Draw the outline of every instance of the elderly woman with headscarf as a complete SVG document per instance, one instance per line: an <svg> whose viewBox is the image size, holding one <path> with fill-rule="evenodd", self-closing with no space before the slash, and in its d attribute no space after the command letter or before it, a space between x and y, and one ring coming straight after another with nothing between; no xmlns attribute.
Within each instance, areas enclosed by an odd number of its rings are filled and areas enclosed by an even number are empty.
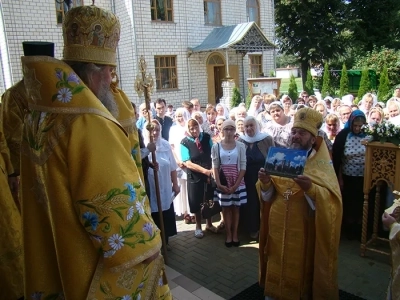
<svg viewBox="0 0 400 300"><path fill-rule="evenodd" d="M218 103L215 108L217 113L217 117L220 116L224 117L226 120L229 116L229 111L224 104L220 103Z"/></svg>
<svg viewBox="0 0 400 300"><path fill-rule="evenodd" d="M400 103L394 98L392 98L387 101L386 105L389 117L388 120L392 123L396 125L400 125L399 119L400 117L398 117L400 114Z"/></svg>
<svg viewBox="0 0 400 300"><path fill-rule="evenodd" d="M147 129L144 132L144 143L147 145L150 141L150 135L151 135L156 146L156 158L158 171L158 175L160 196L166 241L168 245L168 237L178 234L177 233L173 200L180 192L180 188L178 184L177 175L177 165L174 158L170 144L161 137L162 125L155 119L151 121L153 128L150 133ZM157 198L153 168L148 168L148 178L150 189L150 193L148 196L150 201L151 213L153 219L160 229L160 219L157 202ZM152 155L149 155L149 161L152 162ZM147 128L147 121L145 124L145 128Z"/></svg>
<svg viewBox="0 0 400 300"><path fill-rule="evenodd" d="M368 124L372 130L373 125L382 123L384 119L384 114L383 110L379 107L372 107L368 115L368 119L367 120Z"/></svg>
<svg viewBox="0 0 400 300"><path fill-rule="evenodd" d="M283 106L280 101L275 101L270 105L269 110L272 120L263 127L262 131L268 133L273 139L276 146L279 147L288 148L290 143L289 138L291 133L291 129L293 124L290 117L285 115Z"/></svg>
<svg viewBox="0 0 400 300"><path fill-rule="evenodd" d="M343 207L343 228L348 238L353 240L360 233L363 208L364 193L363 192L364 177L365 157L365 146L360 143L366 135L361 128L366 124L366 115L360 110L354 110L351 114L346 124L336 137L333 146L333 151L332 156L334 168L342 191Z"/></svg>
<svg viewBox="0 0 400 300"><path fill-rule="evenodd" d="M180 144L182 140L185 136L186 128L186 123L189 118L188 114L186 109L179 107L175 112L175 124L171 127L169 135L169 142L171 146L176 163L178 166L177 170L178 182L180 186L181 191L174 200L174 204L175 212L178 217L183 215L186 224L192 223L192 218L189 213L189 207L188 202L186 176L185 167L182 161L180 149ZM194 222L194 215L193 220Z"/></svg>
<svg viewBox="0 0 400 300"><path fill-rule="evenodd" d="M180 145L182 161L184 162L187 169L187 187L190 212L195 214L196 229L194 234L196 238L203 238L204 234L202 230L201 221L201 205L203 201L213 199L214 192L209 181L213 171L212 172L211 150L213 143L210 135L204 132L201 132L198 122L194 119L189 119L187 123L186 132L186 137L182 140ZM213 225L210 218L206 220L206 230L216 233L219 231Z"/></svg>
<svg viewBox="0 0 400 300"><path fill-rule="evenodd" d="M223 139L223 135L222 126L223 122L227 119L223 116L217 116L215 120L215 134L212 138L213 143L215 143L219 142Z"/></svg>
<svg viewBox="0 0 400 300"><path fill-rule="evenodd" d="M293 103L292 99L288 96L290 95L283 95L280 101L281 101L282 104L284 108L284 114L288 116L290 113L290 108Z"/></svg>
<svg viewBox="0 0 400 300"><path fill-rule="evenodd" d="M256 183L258 179L258 172L260 168L264 167L267 154L270 146L274 146L274 142L272 136L269 135L260 131L259 124L255 118L249 115L244 121L245 133L237 140L245 144L246 152L246 173L244 178L248 197L247 203L243 208L244 222L252 238L256 239L258 235L260 223L259 217L260 213L260 206L258 194L256 188Z"/></svg>
<svg viewBox="0 0 400 300"><path fill-rule="evenodd" d="M263 105L262 107L263 101L262 96L256 95L252 98L250 106L248 110L248 115L250 116L257 117L257 116L263 109Z"/></svg>

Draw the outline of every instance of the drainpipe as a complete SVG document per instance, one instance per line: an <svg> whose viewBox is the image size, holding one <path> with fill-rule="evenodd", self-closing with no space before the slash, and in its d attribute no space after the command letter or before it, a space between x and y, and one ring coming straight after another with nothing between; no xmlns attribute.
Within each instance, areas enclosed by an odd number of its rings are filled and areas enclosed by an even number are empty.
<svg viewBox="0 0 400 300"><path fill-rule="evenodd" d="M121 74L121 69L120 54L119 47L117 47L117 51L118 63L117 61L118 66L118 70L120 71L119 73ZM111 5L112 11L116 16L117 14L116 15L115 1L113 0L111 0ZM120 87L122 90L123 82L123 81L119 81Z"/></svg>
<svg viewBox="0 0 400 300"><path fill-rule="evenodd" d="M2 1L0 1L0 52L1 66L5 65L8 67L3 67L3 72L2 70L3 76L4 88L7 89L12 86L13 82L12 75L12 69L9 50L8 46L8 42L7 35L4 22L4 17L3 12Z"/></svg>

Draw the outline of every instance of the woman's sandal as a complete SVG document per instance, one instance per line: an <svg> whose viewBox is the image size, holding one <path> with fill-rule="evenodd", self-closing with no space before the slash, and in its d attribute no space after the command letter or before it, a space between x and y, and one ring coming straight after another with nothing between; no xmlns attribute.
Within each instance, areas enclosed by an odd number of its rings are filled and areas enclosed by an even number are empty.
<svg viewBox="0 0 400 300"><path fill-rule="evenodd" d="M224 230L225 229L225 225L223 221L222 220L218 226L217 225L217 230L220 232Z"/></svg>
<svg viewBox="0 0 400 300"><path fill-rule="evenodd" d="M218 229L214 226L209 226L211 227L206 227L206 230L216 234L218 233Z"/></svg>
<svg viewBox="0 0 400 300"><path fill-rule="evenodd" d="M199 239L203 238L204 234L202 230L200 229L196 229L194 235L195 237Z"/></svg>
<svg viewBox="0 0 400 300"><path fill-rule="evenodd" d="M192 219L190 215L188 214L187 213L184 217L185 224L191 224L192 223Z"/></svg>

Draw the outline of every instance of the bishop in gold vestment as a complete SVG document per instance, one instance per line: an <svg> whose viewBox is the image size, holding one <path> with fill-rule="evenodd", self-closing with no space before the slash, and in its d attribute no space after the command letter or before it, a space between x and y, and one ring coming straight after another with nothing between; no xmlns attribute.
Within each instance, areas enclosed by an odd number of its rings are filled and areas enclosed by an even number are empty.
<svg viewBox="0 0 400 300"><path fill-rule="evenodd" d="M316 111L309 108L303 108L296 113L292 131L292 135L305 134L305 130L311 133L314 139L314 147L309 150L309 155L305 165L304 174L301 180L307 177L310 182L309 187L306 191L300 187L298 179L294 179L270 175L270 181L266 183L259 180L257 187L261 197L269 201L261 201L261 220L259 254L260 262L259 283L264 289L264 294L271 299L279 300L308 299L338 299L337 264L342 214L341 194L326 144L317 135L322 120Z"/></svg>
<svg viewBox="0 0 400 300"><path fill-rule="evenodd" d="M130 154L131 147L126 133L121 126L67 64L49 57L23 57L22 61L30 111L25 120L21 150L22 205L25 263L25 295L37 299L123 299L172 299L163 273L164 265L161 255L151 261L159 252L161 245L159 231L151 218L147 198L135 164Z"/></svg>

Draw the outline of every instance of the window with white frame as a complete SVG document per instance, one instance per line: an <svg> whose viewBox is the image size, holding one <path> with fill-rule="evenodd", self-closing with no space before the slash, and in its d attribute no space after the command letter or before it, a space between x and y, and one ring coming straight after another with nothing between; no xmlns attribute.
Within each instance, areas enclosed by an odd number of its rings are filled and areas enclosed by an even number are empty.
<svg viewBox="0 0 400 300"><path fill-rule="evenodd" d="M154 58L155 66L156 88L157 90L178 89L177 80L177 56L155 56Z"/></svg>
<svg viewBox="0 0 400 300"><path fill-rule="evenodd" d="M65 14L72 8L78 6L82 6L84 5L83 0L55 0L57 25L58 24L62 24Z"/></svg>
<svg viewBox="0 0 400 300"><path fill-rule="evenodd" d="M222 25L221 18L221 4L220 0L204 0L204 14L205 24L210 25Z"/></svg>

